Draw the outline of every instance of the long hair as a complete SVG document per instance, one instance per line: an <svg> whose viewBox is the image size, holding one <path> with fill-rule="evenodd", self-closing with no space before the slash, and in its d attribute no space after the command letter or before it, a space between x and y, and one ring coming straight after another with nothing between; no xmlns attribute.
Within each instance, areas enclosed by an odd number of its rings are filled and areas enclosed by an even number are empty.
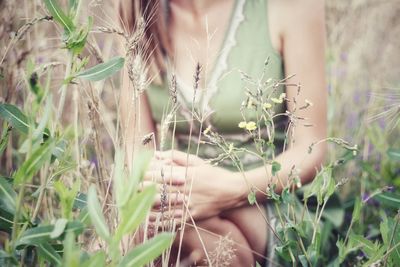
<svg viewBox="0 0 400 267"><path fill-rule="evenodd" d="M119 14L123 24L122 26L125 27L129 34L133 34L137 29L139 21L144 21L144 27L143 46L146 50L146 53L149 57L148 63L150 64L150 68L154 75L163 79L165 76L166 69L164 60L166 55L170 52L170 48L171 46L167 28L168 20L167 11L168 13L167 0L120 0L118 8Z"/></svg>

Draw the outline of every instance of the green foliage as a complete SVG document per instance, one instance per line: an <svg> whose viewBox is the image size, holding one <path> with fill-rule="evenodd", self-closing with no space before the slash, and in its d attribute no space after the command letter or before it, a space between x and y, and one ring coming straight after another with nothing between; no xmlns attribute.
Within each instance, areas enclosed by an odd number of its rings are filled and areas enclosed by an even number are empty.
<svg viewBox="0 0 400 267"><path fill-rule="evenodd" d="M139 186L152 155L145 151L134 163L132 173L125 168L125 160L120 152L115 155L114 191L109 194L115 203L118 225L110 227L97 195L96 185L92 185L86 194L84 175L90 175L89 167L81 163L81 154L86 153L86 148L79 147L82 136L76 124L64 125L58 120L59 116L53 116L54 110L63 113L62 96L58 104L58 108L54 106L50 84L57 82L49 70L45 86L41 86L41 77L49 66L35 66L36 60L29 60L26 66L26 88L24 102L17 105L22 107L8 103L0 103L0 122L2 126L0 138L0 155L11 146L13 171L11 179L0 175L0 230L6 234L6 241L1 240L0 259L0 266L95 266L138 266L149 263L155 259L170 246L174 237L173 233L163 233L137 247L130 247L127 253L121 252L122 237L135 233L148 215L156 194L156 189L152 186L139 190ZM63 93L68 88L75 78L81 78L90 82L106 79L124 67L124 58L116 57L105 63L83 70L90 58L78 56L86 47L88 37L92 28L93 20L90 16L86 24L79 24L79 12L82 2L78 0L68 0L68 11L63 10L58 1L52 0L44 0L44 4L55 22L65 30L60 39L70 55L70 62L66 64L64 80L59 85ZM86 252L88 246L77 241L87 238L83 233L88 232L93 224L95 231L94 239L107 243L101 250L91 254ZM28 111L24 114L20 109Z"/></svg>
<svg viewBox="0 0 400 267"><path fill-rule="evenodd" d="M59 3L55 0L43 0L48 10L53 17L65 30L67 34L71 34L75 29L75 26L72 19L64 13L64 12L58 4Z"/></svg>
<svg viewBox="0 0 400 267"><path fill-rule="evenodd" d="M28 245L37 246L37 245L50 242L51 240L58 239L62 238L62 235L58 235L56 238L52 238L52 234L54 233L55 229L57 230L55 225L42 225L44 226L39 226L31 228L23 232L21 236L18 239L16 246L17 249L20 249ZM70 232L74 232L75 234L79 234L83 231L84 227L82 223L77 221L71 221L66 224L63 229L62 234Z"/></svg>
<svg viewBox="0 0 400 267"><path fill-rule="evenodd" d="M375 199L380 202L383 206L388 207L394 208L396 209L400 209L400 195L395 193L389 192L383 192L385 193L378 194L374 196Z"/></svg>
<svg viewBox="0 0 400 267"><path fill-rule="evenodd" d="M9 123L12 127L25 134L28 134L30 126L29 125L27 117L19 110L16 106L3 103L5 104L0 104L0 117L1 117Z"/></svg>
<svg viewBox="0 0 400 267"><path fill-rule="evenodd" d="M53 101L53 84L63 92L68 91L84 95L93 93L81 87L83 80L89 83L109 78L124 67L124 57L115 57L90 68L85 68L93 56L84 52L94 24L91 16L82 20L79 13L83 0L67 0L65 8L59 4L63 1L43 0L47 11L64 32L60 37L59 52L68 55L66 62L60 62L66 72L60 83L49 65L35 65L37 58L27 61L24 78L26 87L22 89L21 95L6 94L6 103L0 103L1 134L0 139L1 166L7 165L7 170L0 169L1 174L12 178L0 176L0 228L2 232L0 255L0 266L141 266L149 264L170 247L175 235L171 233L160 233L123 253L121 248L124 238L136 232L147 217L156 194L155 186L141 187L142 180L152 155L147 152L140 153L133 163L131 172L127 169L123 151L115 147L114 171L105 170L100 158L95 149L86 147L93 136L81 130L83 122L76 118L66 124L53 114L55 110L61 115L70 112L78 117L85 112L71 104L72 111ZM251 205L257 204L256 192L263 192L275 208L277 223L272 229L277 240L276 254L280 257L281 265L312 266L361 266L380 265L395 266L400 260L400 232L399 221L400 197L398 187L392 193L387 185L400 186L399 168L400 158L399 143L388 139L388 130L371 123L360 136L365 138L360 149L338 138L328 138L326 141L338 146L335 157L329 164L320 168L313 182L304 187L299 176L293 168L288 184L269 184L267 188L249 188L248 201ZM283 81L270 81L264 72L260 78L254 78L243 73L243 80L248 81L243 109L245 132L255 144L256 151L250 151L227 142L217 133L209 132L210 141L224 150L215 162L231 158L241 172L245 171L237 154L248 153L259 157L274 177L281 178L281 164L277 161L275 153L279 147L277 139L288 145L290 141L288 137L275 132L274 121L279 114L274 113L273 106L287 97L276 90ZM347 162L354 172L349 186L342 192L342 174L339 169ZM95 252L88 253L85 242L89 235L102 246ZM0 82L6 81L7 67L0 67ZM94 98L89 101L95 111L101 110ZM257 121L245 117L251 112L256 112ZM78 107L85 102L66 99ZM268 139L260 135L263 128L268 131ZM357 157L357 151L363 151L363 157ZM345 213L352 219L343 221ZM310 146L309 153L313 152L316 145ZM97 128L93 130L97 144ZM113 140L114 147L121 140ZM112 183L101 184L111 179ZM292 189L303 186L296 192ZM48 75L44 82L44 72Z"/></svg>
<svg viewBox="0 0 400 267"><path fill-rule="evenodd" d="M174 236L173 234L169 233L163 233L158 235L150 240L138 246L128 253L122 260L119 265L121 267L130 267L143 266L151 261L157 257L166 249L171 246Z"/></svg>
<svg viewBox="0 0 400 267"><path fill-rule="evenodd" d="M89 188L88 197L88 209L91 220L95 227L97 234L102 238L107 241L111 240L110 239L110 232L106 223L106 221L104 217L100 203L97 197L96 190L94 185L93 185Z"/></svg>
<svg viewBox="0 0 400 267"><path fill-rule="evenodd" d="M124 65L124 58L120 57L116 57L112 59L111 59L107 62L99 64L89 69L83 71L76 74L76 77L91 81L97 81L102 80L112 75L121 69Z"/></svg>
<svg viewBox="0 0 400 267"><path fill-rule="evenodd" d="M46 163L50 160L51 155L54 148L54 143L50 140L49 140L35 149L32 153L16 172L14 176L14 184L17 185L24 183L29 182L32 178L42 167Z"/></svg>
<svg viewBox="0 0 400 267"><path fill-rule="evenodd" d="M16 201L17 195L13 189L11 184L4 177L0 177L0 209L1 211L5 211L13 214L16 210Z"/></svg>

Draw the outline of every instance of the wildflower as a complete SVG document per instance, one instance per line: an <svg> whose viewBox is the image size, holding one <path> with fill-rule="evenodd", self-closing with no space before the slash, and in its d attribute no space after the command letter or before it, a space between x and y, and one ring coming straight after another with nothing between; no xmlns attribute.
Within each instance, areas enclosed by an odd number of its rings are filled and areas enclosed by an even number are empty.
<svg viewBox="0 0 400 267"><path fill-rule="evenodd" d="M283 99L281 98L277 99L279 98L273 98L275 97L271 98L271 101L277 104L279 104L283 103Z"/></svg>
<svg viewBox="0 0 400 267"><path fill-rule="evenodd" d="M268 103L264 103L263 107L266 109L270 109L272 106L272 104Z"/></svg>
<svg viewBox="0 0 400 267"><path fill-rule="evenodd" d="M247 123L244 121L243 121L239 123L238 126L240 128L246 128Z"/></svg>
<svg viewBox="0 0 400 267"><path fill-rule="evenodd" d="M245 126L248 131L252 131L258 128L257 127L257 126L255 122L251 121L247 123L246 126Z"/></svg>
<svg viewBox="0 0 400 267"><path fill-rule="evenodd" d="M211 128L211 125L209 125L203 132L204 135L206 135L210 132Z"/></svg>

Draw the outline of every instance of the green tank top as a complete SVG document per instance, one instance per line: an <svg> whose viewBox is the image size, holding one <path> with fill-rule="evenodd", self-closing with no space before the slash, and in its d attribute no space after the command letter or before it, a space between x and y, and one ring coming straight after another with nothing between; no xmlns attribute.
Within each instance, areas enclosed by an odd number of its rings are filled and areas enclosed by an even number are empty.
<svg viewBox="0 0 400 267"><path fill-rule="evenodd" d="M280 55L276 52L271 43L267 13L267 0L236 0L231 16L229 25L221 48L204 90L199 90L190 95L183 93L189 90L183 90L183 85L177 76L177 97L171 96L168 80L161 85L151 84L146 91L148 101L161 143L159 149L170 149L172 144L177 149L198 155L203 158L210 159L221 158L219 165L229 169L236 170L235 164L228 158L222 159L226 149L210 143L210 139L202 134L206 128L211 128L212 132L218 133L227 147L245 148L253 151L257 150L251 137L238 124L243 121L256 121L257 111L246 111L243 118L241 109L247 98L247 91L256 89L257 85L249 81L249 76L257 83L264 83L269 80L278 81L284 79L283 63ZM275 153L280 153L283 142L283 134L286 123L283 115L275 123ZM245 170L260 166L262 161L249 153L238 153L239 158ZM274 113L281 113L285 111L285 103L273 105ZM284 90L283 86L274 89L274 96L278 97ZM175 105L173 99L178 99ZM190 129L193 131L190 139Z"/></svg>

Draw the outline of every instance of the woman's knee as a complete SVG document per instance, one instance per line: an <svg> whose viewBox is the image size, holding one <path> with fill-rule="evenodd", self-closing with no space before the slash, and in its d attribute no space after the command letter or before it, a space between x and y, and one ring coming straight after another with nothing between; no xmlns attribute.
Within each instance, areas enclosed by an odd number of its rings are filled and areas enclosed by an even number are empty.
<svg viewBox="0 0 400 267"><path fill-rule="evenodd" d="M212 217L212 218L200 221L196 223L196 226L188 224L185 227L182 243L182 248L184 245L186 253L190 252L188 256L193 252L198 255L204 260L211 261L212 265L223 262L232 261L231 266L250 266L254 264L254 258L250 247L245 237L238 227L231 221L217 217ZM178 234L178 238L175 243L175 245L179 243L179 232Z"/></svg>

